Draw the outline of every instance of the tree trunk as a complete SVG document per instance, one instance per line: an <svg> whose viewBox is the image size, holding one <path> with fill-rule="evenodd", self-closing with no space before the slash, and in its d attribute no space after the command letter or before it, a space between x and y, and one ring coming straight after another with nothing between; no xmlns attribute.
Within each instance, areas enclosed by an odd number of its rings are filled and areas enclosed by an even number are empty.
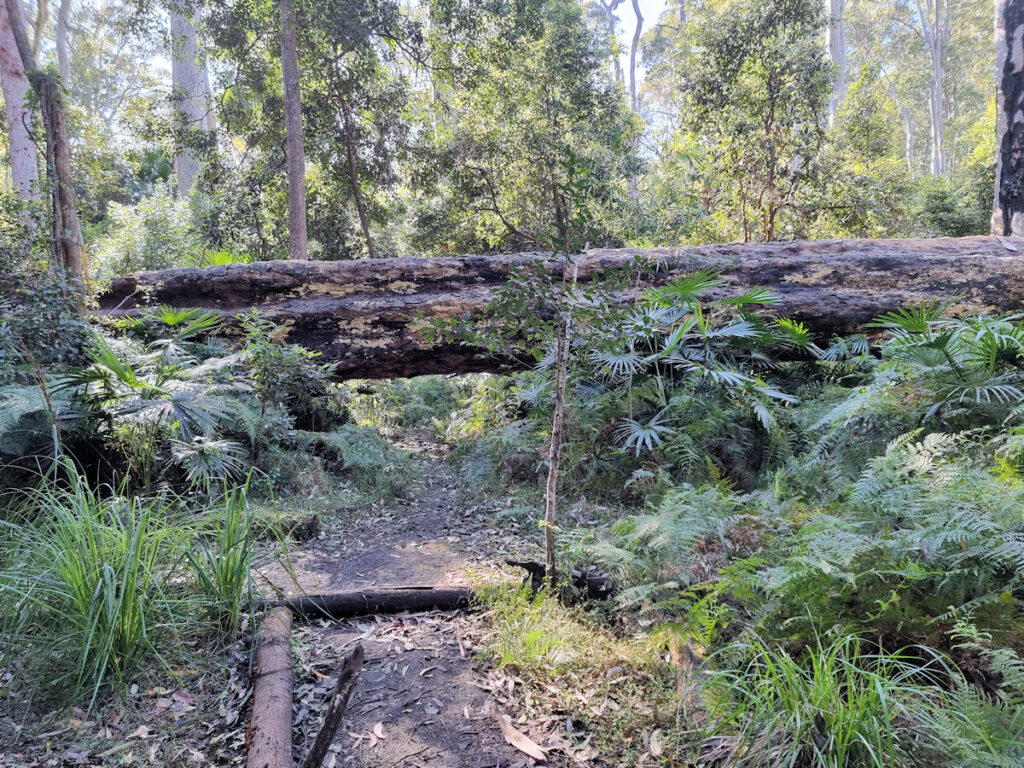
<svg viewBox="0 0 1024 768"><path fill-rule="evenodd" d="M367 210L360 186L359 173L355 148L355 136L351 113L346 102L342 107L342 113L345 136L345 144L349 176L368 255L371 259L375 257L375 251L369 223Z"/></svg>
<svg viewBox="0 0 1024 768"><path fill-rule="evenodd" d="M615 78L617 83L622 83L623 79L623 74L620 59L618 55L617 34L617 27L618 19L615 13L616 8L620 5L623 0L600 0L604 12L609 38L612 43L615 47L615 53L613 65Z"/></svg>
<svg viewBox="0 0 1024 768"><path fill-rule="evenodd" d="M33 29L32 52L34 57L38 57L41 47L43 36L49 17L49 0L37 0L36 16L32 24Z"/></svg>
<svg viewBox="0 0 1024 768"><path fill-rule="evenodd" d="M32 114L25 102L30 86L15 40L6 5L0 1L0 79L4 100L9 143L9 155L11 174L17 197L25 201L39 201L40 195L36 146L31 138Z"/></svg>
<svg viewBox="0 0 1024 768"><path fill-rule="evenodd" d="M323 725L299 768L319 768L327 754L334 739L363 665L364 653L362 645L358 643L343 662L334 691L329 702Z"/></svg>
<svg viewBox="0 0 1024 768"><path fill-rule="evenodd" d="M208 308L226 317L225 333L239 333L236 316L257 307L284 328L284 339L323 353L323 360L337 363L336 378L375 378L521 369L527 362L489 356L458 343L430 337L422 331L429 319L469 318L486 307L494 289L503 284L513 269L524 269L549 255L532 253L510 255L302 262L279 261L200 268L179 268L114 279L100 302L100 314L111 318L137 314L144 303ZM1009 247L995 237L925 239L804 241L673 248L594 250L576 258L582 284L608 271L628 268L639 256L649 266L620 300L630 302L652 285L664 284L702 266L720 269L727 286L711 296L721 297L755 286L768 286L782 297L778 313L805 323L824 342L833 333L852 332L884 312L923 301L962 295L959 308L1019 312L1024 305L1024 239L1007 240ZM561 263L549 263L557 275Z"/></svg>
<svg viewBox="0 0 1024 768"><path fill-rule="evenodd" d="M846 98L848 73L845 32L844 6L846 0L828 0L829 4L828 9L829 15L827 31L827 41L830 58L837 67L837 73L830 98L828 123L831 128L840 102Z"/></svg>
<svg viewBox="0 0 1024 768"><path fill-rule="evenodd" d="M196 132L201 133L205 130L208 110L206 81L195 29L191 18L195 8L194 2L188 2L183 6L171 6L170 12L173 98L180 134L175 157L176 189L179 196L186 197L190 195L201 165L193 147Z"/></svg>
<svg viewBox="0 0 1024 768"><path fill-rule="evenodd" d="M911 112L898 101L896 101L897 106L903 118L905 135L904 150L906 161L911 178L915 178L914 151L914 121Z"/></svg>
<svg viewBox="0 0 1024 768"><path fill-rule="evenodd" d="M997 128L995 197L992 221L992 233L1003 236L1024 235L1024 0L997 0L995 17L997 70Z"/></svg>
<svg viewBox="0 0 1024 768"><path fill-rule="evenodd" d="M69 40L70 22L73 0L61 0L57 21L56 40L56 47L58 67L62 82L66 89L70 83L71 71L69 47Z"/></svg>
<svg viewBox="0 0 1024 768"><path fill-rule="evenodd" d="M206 108L204 129L211 134L216 134L217 128L217 116L212 89L210 82L209 70L204 60L201 69L201 76L203 88L205 95Z"/></svg>
<svg viewBox="0 0 1024 768"><path fill-rule="evenodd" d="M947 0L927 0L923 6L921 0L916 0L916 5L920 31L929 55L930 66L929 99L931 149L930 172L934 177L946 173L946 160L944 142L944 59L949 40L951 19Z"/></svg>
<svg viewBox="0 0 1024 768"><path fill-rule="evenodd" d="M5 0L9 20L24 69L38 97L45 129L47 165L53 172L51 201L53 226L53 243L55 263L61 267L72 281L80 310L85 308L86 272L85 257L75 199L71 166L70 145L61 91L52 74L37 67L34 55L27 36L21 0Z"/></svg>
<svg viewBox="0 0 1024 768"><path fill-rule="evenodd" d="M289 213L289 243L290 259L308 260L305 184L305 157L302 118L302 107L297 56L296 30L297 16L292 0L281 0L281 55L284 96Z"/></svg>
<svg viewBox="0 0 1024 768"><path fill-rule="evenodd" d="M557 503L557 489L565 416L565 399L571 338L569 329L558 337L556 351L556 393L549 449L549 465L545 488L545 507L544 528L545 550L545 578L547 587L553 591L557 585L557 570L555 538Z"/></svg>
<svg viewBox="0 0 1024 768"><path fill-rule="evenodd" d="M292 614L285 608L275 608L265 615L260 633L253 669L252 709L246 733L246 768L293 768L292 733L292 704L293 672L291 662L290 637Z"/></svg>
<svg viewBox="0 0 1024 768"><path fill-rule="evenodd" d="M287 609L297 616L306 619L338 619L377 614L430 610L450 610L469 607L473 591L467 587L438 587L427 586L366 589L360 591L298 596L278 601L276 607Z"/></svg>
<svg viewBox="0 0 1024 768"><path fill-rule="evenodd" d="M631 46L630 55L630 87L632 106L634 112L638 112L638 94L636 78L636 62L639 44L642 33L644 19L641 13L638 0L632 0L632 4L636 19L636 24Z"/></svg>

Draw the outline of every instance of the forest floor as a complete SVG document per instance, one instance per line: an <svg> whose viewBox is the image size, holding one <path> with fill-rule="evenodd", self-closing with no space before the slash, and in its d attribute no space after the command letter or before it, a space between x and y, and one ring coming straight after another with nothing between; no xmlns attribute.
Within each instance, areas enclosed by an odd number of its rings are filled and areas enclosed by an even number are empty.
<svg viewBox="0 0 1024 768"><path fill-rule="evenodd" d="M461 612L434 612L368 617L341 622L317 621L297 626L293 634L298 670L294 697L295 753L304 755L321 725L323 709L342 659L358 641L366 653L363 671L325 766L456 768L509 768L533 763L505 741L495 716L495 694L506 700L511 677L496 670L489 671L475 658L480 632L478 618ZM294 548L289 557L300 590L310 593L355 590L373 587L480 584L516 578L497 566L506 558L520 556L520 542L537 537L524 535L521 522L509 519L498 523L492 511L459 501L458 483L438 444L423 440L403 443L420 464L419 480L403 499L382 503L330 522L315 539ZM284 582L286 593L296 593L295 585Z"/></svg>
<svg viewBox="0 0 1024 768"><path fill-rule="evenodd" d="M520 713L513 727L546 747L554 747L548 766L585 763L593 750L578 751L573 763L562 717L523 714L521 697L529 695L513 669L490 669L480 656L487 639L486 612L434 612L364 617L344 622L315 621L295 624L292 635L296 674L293 700L295 753L301 759L317 734L340 663L356 642L362 643L367 658L347 712L324 765L360 768L520 768L534 762L506 742L495 712ZM460 483L445 459L445 448L434 441L405 437L400 447L410 452L420 472L403 499L387 499L322 514L319 532L310 540L289 546L291 571L271 563L260 574L286 593L339 591L384 586L515 583L522 576L503 564L505 559L537 554L535 524L500 512L495 503L474 503L460 494ZM244 729L251 693L248 676L249 640L244 638L215 656L196 646L194 669L154 670L151 679L89 713L79 709L49 711L44 701L0 708L0 766L32 767L153 765L174 766L240 765L244 760ZM289 512L302 511L294 499L287 504Z"/></svg>

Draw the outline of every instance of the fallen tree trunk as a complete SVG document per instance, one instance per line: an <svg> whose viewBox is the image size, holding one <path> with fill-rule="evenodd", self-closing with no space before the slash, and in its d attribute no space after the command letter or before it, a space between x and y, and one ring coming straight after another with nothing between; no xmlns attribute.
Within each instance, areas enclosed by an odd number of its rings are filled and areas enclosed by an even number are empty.
<svg viewBox="0 0 1024 768"><path fill-rule="evenodd" d="M321 618L338 619L371 614L429 610L452 610L469 606L473 591L467 587L442 587L424 586L383 589L373 589L317 595L304 595L278 601L275 605L279 608L287 609L299 617L317 619Z"/></svg>
<svg viewBox="0 0 1024 768"><path fill-rule="evenodd" d="M427 343L422 318L470 318L486 306L494 289L504 283L511 271L547 257L536 253L432 259L404 258L325 262L286 261L147 272L115 279L100 300L98 315L113 317L137 314L146 303L213 309L226 317L228 332L237 327L236 315L256 307L281 326L283 338L323 353L323 360L336 362L338 378L381 378L438 373L494 372L522 367L522 361L496 358L457 343ZM754 285L770 288L782 297L779 313L803 322L823 340L833 333L853 331L883 312L927 300L961 296L960 308L1011 311L1024 308L1024 239L987 237L924 239L804 241L756 244L729 244L682 248L593 250L577 258L581 284L635 263L638 255L648 266L638 284L622 294L622 302L632 301L649 286L663 284L701 267L719 268L727 284L717 295L739 292ZM549 263L557 275L561 265Z"/></svg>
<svg viewBox="0 0 1024 768"><path fill-rule="evenodd" d="M364 657L362 645L358 643L351 653L346 657L341 668L334 692L329 702L323 725L316 737L312 746L301 764L300 768L319 768L325 758L337 731L362 668Z"/></svg>
<svg viewBox="0 0 1024 768"><path fill-rule="evenodd" d="M293 673L291 663L290 637L292 613L284 608L276 608L266 613L259 637L254 666L252 708L247 731L246 768L293 768L292 740L292 701Z"/></svg>

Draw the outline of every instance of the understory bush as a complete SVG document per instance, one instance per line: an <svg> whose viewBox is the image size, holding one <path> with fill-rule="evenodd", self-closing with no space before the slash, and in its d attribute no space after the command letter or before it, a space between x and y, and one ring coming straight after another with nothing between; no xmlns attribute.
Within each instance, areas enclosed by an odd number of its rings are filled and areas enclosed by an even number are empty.
<svg viewBox="0 0 1024 768"><path fill-rule="evenodd" d="M174 198L165 190L158 188L156 193L133 205L109 204L107 229L91 247L90 264L95 278L101 280L142 270L153 270L187 265L199 259L205 245L194 222L188 201Z"/></svg>
<svg viewBox="0 0 1024 768"><path fill-rule="evenodd" d="M393 447L372 427L353 424L346 424L331 432L296 432L296 443L300 450L310 449L313 453L323 458L328 468L353 482L357 488L384 497L405 495L406 487L413 478L412 465L407 455Z"/></svg>

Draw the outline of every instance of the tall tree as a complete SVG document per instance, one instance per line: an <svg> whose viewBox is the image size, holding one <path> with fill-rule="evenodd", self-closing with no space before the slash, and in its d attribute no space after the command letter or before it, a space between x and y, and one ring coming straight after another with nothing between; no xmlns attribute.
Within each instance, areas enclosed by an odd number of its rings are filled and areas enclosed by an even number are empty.
<svg viewBox="0 0 1024 768"><path fill-rule="evenodd" d="M281 26L281 62L284 95L289 215L289 251L291 259L302 260L308 259L307 243L305 154L302 119L302 109L296 37L297 14L292 0L281 0L280 6Z"/></svg>
<svg viewBox="0 0 1024 768"><path fill-rule="evenodd" d="M829 0L829 18L827 30L827 38L829 54L837 69L837 73L829 103L829 125L833 123L839 103L846 97L848 88L848 68L844 9L846 0Z"/></svg>
<svg viewBox="0 0 1024 768"><path fill-rule="evenodd" d="M37 0L35 17L32 21L33 34L32 43L32 49L34 56L38 56L40 52L43 38L49 19L49 0Z"/></svg>
<svg viewBox="0 0 1024 768"><path fill-rule="evenodd" d="M831 71L822 43L826 21L820 0L745 0L723 4L717 12L704 15L687 29L693 43L688 53L681 89L681 118L683 127L700 143L703 204L709 209L727 212L729 227L742 226L742 231L723 233L726 237L741 236L746 242L756 238L766 241L802 234L794 229L802 219L801 196L817 182L821 168L815 161L823 147Z"/></svg>
<svg viewBox="0 0 1024 768"><path fill-rule="evenodd" d="M632 4L636 20L635 28L630 51L630 83L631 105L634 112L638 111L638 94L636 76L636 62L638 49L643 30L644 18L641 13L638 0L632 0Z"/></svg>
<svg viewBox="0 0 1024 768"><path fill-rule="evenodd" d="M71 75L69 44L70 23L73 0L61 0L57 19L56 40L57 63L63 84L67 88Z"/></svg>
<svg viewBox="0 0 1024 768"><path fill-rule="evenodd" d="M931 137L931 154L930 171L933 176L943 175L946 171L945 134L945 103L944 72L945 58L951 32L951 18L949 0L915 0L915 6L919 32L924 41L930 61L929 98Z"/></svg>
<svg viewBox="0 0 1024 768"><path fill-rule="evenodd" d="M997 69L997 128L995 197L992 225L993 234L1005 236L1024 236L1024 54L1021 47L1024 40L1024 0L995 0L995 30Z"/></svg>
<svg viewBox="0 0 1024 768"><path fill-rule="evenodd" d="M31 138L32 114L26 103L26 99L30 85L15 40L14 34L5 3L0 3L0 85L3 93L9 142L11 173L17 196L23 200L39 200L39 192L36 148Z"/></svg>
<svg viewBox="0 0 1024 768"><path fill-rule="evenodd" d="M614 42L617 38L617 34L618 18L615 12L617 8L624 0L598 0L603 11L605 22L607 26L609 39ZM616 54L613 64L616 81L621 83L623 79L622 67L618 57Z"/></svg>
<svg viewBox="0 0 1024 768"><path fill-rule="evenodd" d="M5 0L9 21L25 72L38 97L45 129L47 169L51 169L54 177L51 181L52 194L51 198L53 231L52 242L55 263L63 268L76 284L75 289L79 297L79 307L84 308L86 270L85 259L73 185L69 136L61 89L52 73L38 67L28 38L21 0Z"/></svg>
<svg viewBox="0 0 1024 768"><path fill-rule="evenodd" d="M178 195L186 197L190 194L200 168L200 163L196 153L196 146L202 144L210 113L208 77L199 46L193 19L196 7L194 0L188 0L182 5L172 4L169 10L171 33L172 73L173 97L177 119L177 142L175 162Z"/></svg>

